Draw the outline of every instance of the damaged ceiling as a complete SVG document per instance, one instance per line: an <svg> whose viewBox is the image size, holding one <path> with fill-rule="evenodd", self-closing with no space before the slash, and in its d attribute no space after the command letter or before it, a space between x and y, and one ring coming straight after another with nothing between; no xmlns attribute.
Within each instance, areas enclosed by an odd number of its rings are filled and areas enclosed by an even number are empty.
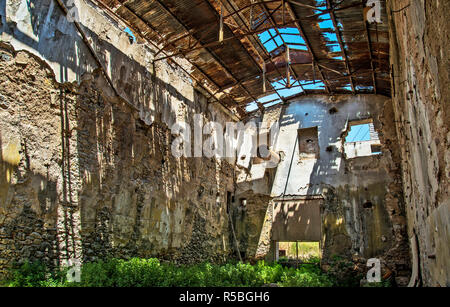
<svg viewBox="0 0 450 307"><path fill-rule="evenodd" d="M155 61L172 60L181 57L189 61L193 68L189 73L193 80L209 93L209 98L219 101L242 116L254 110L270 106L297 95L316 94L372 94L391 95L388 23L369 23L365 21L366 0L150 0L97 0L98 5L121 19L142 39L157 46L159 50L155 55ZM382 20L387 20L384 0L380 0L382 9ZM223 40L218 39L223 19Z"/></svg>

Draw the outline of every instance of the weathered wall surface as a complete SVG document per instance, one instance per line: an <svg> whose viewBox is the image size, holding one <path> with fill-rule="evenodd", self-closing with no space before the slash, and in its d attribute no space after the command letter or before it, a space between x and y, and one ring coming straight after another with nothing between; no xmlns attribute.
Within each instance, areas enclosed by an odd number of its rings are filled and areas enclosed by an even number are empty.
<svg viewBox="0 0 450 307"><path fill-rule="evenodd" d="M399 283L406 283L409 273L409 260L406 236L406 221L401 187L400 160L392 115L392 102L384 96L339 96L334 99L318 96L304 98L290 103L283 116L277 150L285 151L286 157L278 167L271 196L290 195L309 196L320 195L324 197L322 224L322 241L323 259L327 259L334 254L349 257L380 258L389 269L397 274ZM377 155L347 159L343 148L349 121L362 120L372 118L376 130L379 134L382 146L382 155ZM298 135L297 129L318 127L319 155L300 155L299 144L295 142ZM371 202L370 208L364 205Z"/></svg>
<svg viewBox="0 0 450 307"><path fill-rule="evenodd" d="M280 130L274 151L281 152L281 162L275 170L273 184L269 190L262 189L257 178L251 187L248 182L238 183L237 195L243 189L251 190L258 195L263 194L271 196L265 203L250 193L246 197L251 200L251 206L256 206L260 209L251 208L255 215L246 219L263 221L264 213L274 203L270 199L285 196L322 196L324 200L322 211L322 245L323 257L325 261L333 255L368 259L374 257L382 259L384 267L395 273L399 284L407 284L410 273L410 268L406 230L406 218L403 200L399 149L397 144L394 120L392 116L392 103L388 98L380 96L339 96L332 98L318 95L298 99L285 106L281 115ZM349 121L368 119L372 118L382 144L382 155L346 159L344 152L344 143ZM309 128L318 127L318 143L311 147L311 153L299 154L298 129ZM254 164L249 174L254 175L253 169ZM371 203L370 208L365 205ZM249 208L247 215L251 213Z"/></svg>
<svg viewBox="0 0 450 307"><path fill-rule="evenodd" d="M391 34L391 58L394 80L394 106L397 130L401 151L405 201L408 220L408 233L411 238L417 236L419 249L420 271L423 284L427 286L450 286L450 280L450 158L450 111L449 98L450 94L449 81L449 26L450 2L433 0L417 1L397 0L388 2L388 9Z"/></svg>
<svg viewBox="0 0 450 307"><path fill-rule="evenodd" d="M273 217L272 197L270 196L277 165L262 159L251 157L250 152L255 145L250 140L242 145L243 149L237 160L238 169L236 181L235 201L232 207L232 215L240 250L245 255L247 259L262 259L273 260L273 246L271 238L272 221ZM265 124L269 127L280 119L283 110L283 106L276 106L265 110L264 114L258 114L249 120L258 124L261 122ZM241 206L241 199L246 199L246 207ZM273 138L276 145L278 134L274 134ZM261 138L266 137L270 140L270 135L262 135ZM275 150L271 145L269 150Z"/></svg>
<svg viewBox="0 0 450 307"><path fill-rule="evenodd" d="M233 206L232 219L233 220L240 252L247 259L258 259L265 258L269 251L271 239L270 236L270 232L272 220L271 212L268 212L268 208L270 203L271 198L267 195L261 194L256 194L251 190L239 194L239 199L237 199L237 203ZM246 205L242 207L241 202L245 197L246 201Z"/></svg>
<svg viewBox="0 0 450 307"><path fill-rule="evenodd" d="M87 5L80 19L95 44L97 53L111 55L106 62L115 86L122 97L116 97L73 27L60 12L55 1L34 1L25 7L26 1L5 1L0 2L1 25L0 90L0 146L1 150L0 205L0 272L16 261L40 259L54 266L71 257L89 261L102 257L155 256L177 262L222 261L230 254L228 219L226 212L227 192L234 192L234 167L225 161L203 158L189 159L172 157L171 147L174 137L169 129L174 122L184 121L192 125L192 114L202 113L205 121L229 122L229 117L199 94L182 72L163 62L154 67L148 64L152 53L141 44L131 44L127 36L115 24Z"/></svg>

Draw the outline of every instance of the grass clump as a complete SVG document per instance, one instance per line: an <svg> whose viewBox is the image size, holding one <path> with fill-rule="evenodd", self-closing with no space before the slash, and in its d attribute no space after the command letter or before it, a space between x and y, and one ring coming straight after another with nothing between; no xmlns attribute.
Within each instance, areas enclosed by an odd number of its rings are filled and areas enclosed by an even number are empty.
<svg viewBox="0 0 450 307"><path fill-rule="evenodd" d="M279 264L267 264L261 261L255 265L241 263L217 265L209 263L187 266L178 266L168 263L162 263L157 259L148 259L134 258L129 260L113 259L83 264L81 268L81 283L71 283L66 280L67 270L52 272L42 264L36 263L26 263L13 269L10 280L5 282L5 286L18 287L145 287L258 287L269 284L276 284L282 287L329 287L334 285L332 279L321 271L317 265L305 265L297 269L284 267Z"/></svg>
<svg viewBox="0 0 450 307"><path fill-rule="evenodd" d="M60 287L66 284L66 270L55 271L49 270L46 266L39 262L27 262L21 265L16 265L12 268L11 272L11 276L9 280L1 281L0 284L2 286L17 287Z"/></svg>

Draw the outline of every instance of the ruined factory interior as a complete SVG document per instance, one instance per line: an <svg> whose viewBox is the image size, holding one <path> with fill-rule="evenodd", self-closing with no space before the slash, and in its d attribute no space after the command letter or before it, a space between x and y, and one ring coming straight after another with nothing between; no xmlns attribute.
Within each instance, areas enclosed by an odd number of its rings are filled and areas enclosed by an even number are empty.
<svg viewBox="0 0 450 307"><path fill-rule="evenodd" d="M328 272L334 259L344 259L367 280L366 273L378 264L381 276L397 287L450 287L450 160L449 55L449 0L0 0L0 280L14 265L38 261L52 268L64 266L69 260L90 263L105 259L155 258L174 265L221 264L231 261L277 263L288 256L284 243L318 243L321 271Z"/></svg>

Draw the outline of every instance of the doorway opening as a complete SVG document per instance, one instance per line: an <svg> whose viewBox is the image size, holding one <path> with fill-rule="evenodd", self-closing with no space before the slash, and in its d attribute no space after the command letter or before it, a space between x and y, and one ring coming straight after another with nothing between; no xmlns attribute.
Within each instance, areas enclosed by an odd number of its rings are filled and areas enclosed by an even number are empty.
<svg viewBox="0 0 450 307"><path fill-rule="evenodd" d="M279 263L292 267L296 267L302 264L319 264L321 259L320 242L304 242L299 241L295 242L278 242L277 255L277 259Z"/></svg>

